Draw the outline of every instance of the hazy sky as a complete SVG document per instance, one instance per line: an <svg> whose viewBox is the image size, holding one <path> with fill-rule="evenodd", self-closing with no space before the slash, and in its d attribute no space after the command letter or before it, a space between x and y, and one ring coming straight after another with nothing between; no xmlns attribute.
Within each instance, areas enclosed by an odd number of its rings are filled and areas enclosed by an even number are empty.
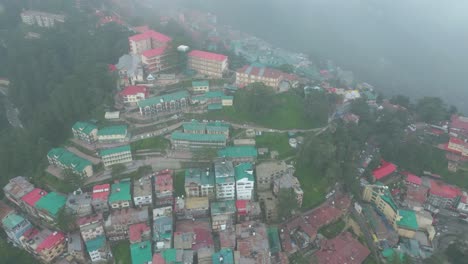
<svg viewBox="0 0 468 264"><path fill-rule="evenodd" d="M441 96L451 104L455 104L461 110L468 113L468 72L468 1L463 0L296 0L178 0L187 6L195 6L214 11L218 16L218 20L263 38L277 45L296 51L310 53L323 58L330 58L347 69L354 71L359 79L370 82L387 94L404 93L413 97L430 96Z"/></svg>

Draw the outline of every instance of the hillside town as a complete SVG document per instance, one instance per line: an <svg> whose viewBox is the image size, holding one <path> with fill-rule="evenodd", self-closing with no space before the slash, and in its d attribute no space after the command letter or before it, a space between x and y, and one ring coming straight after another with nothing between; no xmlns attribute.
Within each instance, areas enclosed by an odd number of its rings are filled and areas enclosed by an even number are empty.
<svg viewBox="0 0 468 264"><path fill-rule="evenodd" d="M27 174L13 178L3 187L5 198L0 203L0 221L9 243L27 252L42 263L118 263L145 264L194 263L217 264L245 263L266 264L308 263L329 264L394 263L395 259L422 263L437 250L457 241L453 234L468 231L468 191L445 180L444 176L428 171L421 173L385 159L373 139L368 139L355 162L352 177L360 185L357 193L350 192L342 181L334 181L322 190L317 201L311 201L309 195L321 187L298 176L297 156L306 155L299 150L305 146L305 137L337 130L336 122L357 126L363 118L351 110L353 102L360 100L374 113L410 111L404 107L381 97L371 84L354 80L353 74L329 63L321 68L305 56L276 48L260 39L218 24L214 14L192 11L161 18L162 22L174 19L197 41L206 41L205 50L193 49L188 43L174 46L173 38L145 25L131 26L118 15L106 16L102 10L96 10L100 26L114 22L129 31L127 52L108 65L108 71L115 79L116 87L113 105L106 108L100 119L77 120L69 129L71 138L49 150L44 158L46 181L39 183ZM317 92L340 98L322 126L311 128L297 127L288 129L272 128L249 121L221 116L239 104L235 95L244 90L253 89L260 83L279 96L297 89L304 98ZM468 158L468 118L454 113L450 119L435 123L417 121L404 128L405 134L423 139L429 137L439 139L433 147L445 152L449 172L466 171ZM67 16L26 9L21 14L21 22L33 28L30 36L41 37L32 31L37 27L51 30L67 20ZM246 64L234 69L229 54L244 58ZM284 139L284 148L274 139L263 143L273 136ZM281 69L284 64L292 65L293 71ZM338 86L334 79L342 80Z"/></svg>

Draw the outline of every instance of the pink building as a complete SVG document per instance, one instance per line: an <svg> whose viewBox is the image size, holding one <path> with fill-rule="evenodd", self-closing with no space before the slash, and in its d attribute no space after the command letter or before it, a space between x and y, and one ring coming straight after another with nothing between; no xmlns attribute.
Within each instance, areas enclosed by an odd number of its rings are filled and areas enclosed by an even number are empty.
<svg viewBox="0 0 468 264"><path fill-rule="evenodd" d="M34 188L32 191L22 197L21 199L25 208L28 213L29 214L33 216L38 217L38 214L36 209L35 208L36 203L44 196L47 195L47 192L43 190L38 188Z"/></svg>
<svg viewBox="0 0 468 264"><path fill-rule="evenodd" d="M108 199L110 192L110 184L103 184L101 185L97 185L93 187L92 198L91 204L92 204L93 209L97 212L105 212L109 210Z"/></svg>
<svg viewBox="0 0 468 264"><path fill-rule="evenodd" d="M154 176L155 185L156 205L160 206L167 205L173 205L173 200L174 202L173 195L174 190L173 185L173 178L172 171L167 169L165 170L160 171Z"/></svg>
<svg viewBox="0 0 468 264"><path fill-rule="evenodd" d="M143 242L141 241L149 240L151 235L151 228L145 223L137 223L139 224L134 224L129 227L129 239L131 244L136 243Z"/></svg>
<svg viewBox="0 0 468 264"><path fill-rule="evenodd" d="M193 50L188 53L188 68L197 72L197 73L205 75L209 77L218 78L222 78L223 74L228 68L228 57L225 55L219 54L198 50Z"/></svg>

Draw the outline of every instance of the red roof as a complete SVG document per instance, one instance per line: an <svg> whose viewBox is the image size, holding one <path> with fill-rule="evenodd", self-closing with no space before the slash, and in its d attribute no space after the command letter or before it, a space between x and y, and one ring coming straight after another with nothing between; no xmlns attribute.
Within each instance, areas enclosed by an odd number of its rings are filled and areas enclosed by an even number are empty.
<svg viewBox="0 0 468 264"><path fill-rule="evenodd" d="M36 250L38 252L39 252L45 249L49 249L52 248L63 241L65 238L64 234L61 232L54 232L44 239L38 246Z"/></svg>
<svg viewBox="0 0 468 264"><path fill-rule="evenodd" d="M209 230L202 228L194 228L193 231L195 234L195 245L193 245L192 249L195 250L197 250L201 248L212 247L214 246L214 242L210 230Z"/></svg>
<svg viewBox="0 0 468 264"><path fill-rule="evenodd" d="M236 206L238 214L243 215L245 215L247 212L247 205L249 201L247 200L237 200L236 202Z"/></svg>
<svg viewBox="0 0 468 264"><path fill-rule="evenodd" d="M148 30L140 34L134 35L130 37L129 38L130 41L139 41L148 39L152 39L156 41L166 43L171 41L172 39L169 37L165 35L155 31L151 30Z"/></svg>
<svg viewBox="0 0 468 264"><path fill-rule="evenodd" d="M102 215L102 214L99 213L94 215L82 217L78 219L77 220L76 222L78 226L81 226L90 224L95 223L103 220Z"/></svg>
<svg viewBox="0 0 468 264"><path fill-rule="evenodd" d="M160 253L155 253L153 256L152 260L152 264L166 264L166 263L164 259Z"/></svg>
<svg viewBox="0 0 468 264"><path fill-rule="evenodd" d="M402 174L407 176L406 181L413 184L420 185L422 184L422 179L418 176L408 172L403 172Z"/></svg>
<svg viewBox="0 0 468 264"><path fill-rule="evenodd" d="M160 47L158 48L152 49L143 51L142 54L144 56L147 58L150 58L164 54L166 47Z"/></svg>
<svg viewBox="0 0 468 264"><path fill-rule="evenodd" d="M468 119L465 117L460 116L456 115L452 115L451 120L451 125L450 123L451 128L455 128L456 129L468 131Z"/></svg>
<svg viewBox="0 0 468 264"><path fill-rule="evenodd" d="M189 58L190 57L195 57L202 58L208 60L223 61L227 59L228 57L225 55L214 53L198 50L193 50L188 53Z"/></svg>
<svg viewBox="0 0 468 264"><path fill-rule="evenodd" d="M430 191L429 191L431 195L440 196L440 197L452 199L460 195L461 195L461 190L458 188L454 186L447 185L442 182L431 180L431 186Z"/></svg>
<svg viewBox="0 0 468 264"><path fill-rule="evenodd" d="M409 185L407 191L406 196L406 200L411 201L409 202L413 201L417 202L422 205L423 204L424 204L427 198L428 188L422 186L416 187Z"/></svg>
<svg viewBox="0 0 468 264"><path fill-rule="evenodd" d="M14 210L13 208L12 208L2 201L0 201L0 221L2 221L4 217L5 217L9 214L15 211Z"/></svg>
<svg viewBox="0 0 468 264"><path fill-rule="evenodd" d="M100 24L103 25L109 23L114 22L118 24L122 25L124 24L122 20L119 17L115 16L105 16L107 17L102 17L100 20Z"/></svg>
<svg viewBox="0 0 468 264"><path fill-rule="evenodd" d="M129 230L129 234L130 242L136 242L141 241L141 237L143 233L148 232L150 232L150 227L145 223L138 223L140 224L136 224L130 225Z"/></svg>
<svg viewBox="0 0 468 264"><path fill-rule="evenodd" d="M458 145L466 145L466 142L463 140L458 138L452 137L451 137L449 141L449 143L450 143Z"/></svg>
<svg viewBox="0 0 468 264"><path fill-rule="evenodd" d="M108 67L109 72L112 72L117 70L117 67L115 65L111 64L109 64Z"/></svg>
<svg viewBox="0 0 468 264"><path fill-rule="evenodd" d="M465 204L468 204L468 196L465 192L461 197L461 202Z"/></svg>
<svg viewBox="0 0 468 264"><path fill-rule="evenodd" d="M145 98L148 97L148 88L145 86L128 86L122 90L119 94L121 95L119 96L124 96L135 95L141 93L145 94Z"/></svg>
<svg viewBox="0 0 468 264"><path fill-rule="evenodd" d="M21 198L21 199L29 205L33 207L34 207L37 202L44 196L47 195L47 192L41 189L37 188L35 188L30 192Z"/></svg>
<svg viewBox="0 0 468 264"><path fill-rule="evenodd" d="M361 244L355 239L352 236L349 232L345 232L332 239L322 241L320 250L315 253L317 259L317 263L322 264L360 264L367 258L370 253L369 249Z"/></svg>
<svg viewBox="0 0 468 264"><path fill-rule="evenodd" d="M158 173L155 178L155 189L158 193L159 192L173 191L173 183L172 174L170 170L165 170Z"/></svg>
<svg viewBox="0 0 468 264"><path fill-rule="evenodd" d="M373 175L376 180L379 180L393 173L396 169L396 165L392 163L387 162L383 160L382 159L381 166L373 171Z"/></svg>
<svg viewBox="0 0 468 264"><path fill-rule="evenodd" d="M100 185L97 185L93 187L92 199L94 200L97 199L104 200L104 201L108 200L108 198L110 191L110 184L104 184Z"/></svg>

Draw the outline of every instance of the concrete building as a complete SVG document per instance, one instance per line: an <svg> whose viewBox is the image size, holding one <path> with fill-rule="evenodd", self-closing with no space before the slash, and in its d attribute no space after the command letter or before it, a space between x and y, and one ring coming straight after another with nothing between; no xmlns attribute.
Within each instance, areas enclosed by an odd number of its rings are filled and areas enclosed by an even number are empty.
<svg viewBox="0 0 468 264"><path fill-rule="evenodd" d="M233 141L233 145L236 146L255 146L256 144L256 143L255 139L234 139Z"/></svg>
<svg viewBox="0 0 468 264"><path fill-rule="evenodd" d="M76 216L81 217L92 214L92 198L91 194L85 192L85 193L81 192L81 190L80 190L69 194L67 198L65 208L66 206L67 211Z"/></svg>
<svg viewBox="0 0 468 264"><path fill-rule="evenodd" d="M120 82L118 83L122 86L136 85L137 83L144 82L144 76L143 67L140 56L135 54L125 54L119 58L118 64L115 65L119 73Z"/></svg>
<svg viewBox="0 0 468 264"><path fill-rule="evenodd" d="M128 86L123 89L123 90L119 92L119 95L121 99L124 104L135 105L141 100L143 100L149 97L149 88L145 86L141 86L133 85L132 86Z"/></svg>
<svg viewBox="0 0 468 264"><path fill-rule="evenodd" d="M25 195L21 198L21 204L23 209L25 209L28 214L29 215L33 217L38 217L38 212L35 207L37 202L44 196L48 194L47 192L43 190L38 188L34 188L33 190Z"/></svg>
<svg viewBox="0 0 468 264"><path fill-rule="evenodd" d="M298 179L292 175L292 174L289 170L289 172L281 175L273 180L273 193L277 196L278 196L281 190L292 190L295 196L297 203L301 208L302 204L304 193L300 185L300 183Z"/></svg>
<svg viewBox="0 0 468 264"><path fill-rule="evenodd" d="M185 183L184 185L186 197L208 197L209 199L213 199L215 195L215 179L214 170L209 168L204 169L196 168L185 169Z"/></svg>
<svg viewBox="0 0 468 264"><path fill-rule="evenodd" d="M86 258L86 252L84 244L79 233L77 232L70 234L68 237L68 241L67 245L68 249L68 254L74 258L76 260L81 262L85 262Z"/></svg>
<svg viewBox="0 0 468 264"><path fill-rule="evenodd" d="M131 183L129 179L125 179L111 185L111 193L108 200L109 204L112 209L117 209L126 208L130 207L131 203L131 198L130 187Z"/></svg>
<svg viewBox="0 0 468 264"><path fill-rule="evenodd" d="M176 131L174 131L171 135L170 141L173 149L186 149L209 148L221 148L226 146L227 142L227 137L222 134L195 134L187 133Z"/></svg>
<svg viewBox="0 0 468 264"><path fill-rule="evenodd" d="M364 262L367 257L371 254L370 250L364 246L352 237L351 233L345 232L332 239L325 239L321 241L320 248L316 253L315 251L314 257L318 264L341 263L356 264L360 264Z"/></svg>
<svg viewBox="0 0 468 264"><path fill-rule="evenodd" d="M158 208L153 210L153 232L154 252L160 252L164 250L172 247L173 231L173 211L171 206L166 207Z"/></svg>
<svg viewBox="0 0 468 264"><path fill-rule="evenodd" d="M192 81L192 85L191 92L194 93L204 93L209 92L210 88L209 83L209 81Z"/></svg>
<svg viewBox="0 0 468 264"><path fill-rule="evenodd" d="M144 176L138 180L134 180L133 189L133 199L134 205L138 207L139 206L152 205L153 203L152 194L153 196L152 185L152 180L151 176L147 175L149 176Z"/></svg>
<svg viewBox="0 0 468 264"><path fill-rule="evenodd" d="M96 185L93 187L92 198L91 204L95 212L105 212L109 211L109 207L108 200L110 192L110 184L104 184L100 185Z"/></svg>
<svg viewBox="0 0 468 264"><path fill-rule="evenodd" d="M234 264L234 253L232 249L226 248L224 248L217 252L212 255L212 264Z"/></svg>
<svg viewBox="0 0 468 264"><path fill-rule="evenodd" d="M197 50L193 50L188 53L188 60L187 64L188 68L195 71L199 74L205 75L214 78L222 78L224 72L228 71L228 57L224 55Z"/></svg>
<svg viewBox="0 0 468 264"><path fill-rule="evenodd" d="M20 239L23 234L27 231L32 228L32 227L31 223L20 215L15 212L12 211L1 219L1 224L9 239L9 241L13 242L16 246L21 244Z"/></svg>
<svg viewBox="0 0 468 264"><path fill-rule="evenodd" d="M72 127L72 131L74 138L85 142L89 144L94 144L97 140L97 134L98 130L96 126L93 124L86 122L77 121Z"/></svg>
<svg viewBox="0 0 468 264"><path fill-rule="evenodd" d="M172 206L174 202L174 196L173 175L173 171L167 169L158 172L155 174L154 179L155 194L156 200L155 202L156 206Z"/></svg>
<svg viewBox="0 0 468 264"><path fill-rule="evenodd" d="M149 219L148 208L146 207L136 209L132 208L127 208L113 211L108 218L104 223L104 227L106 234L107 238L111 241L116 241L121 240L128 239L129 235L129 226L134 224L143 223L148 223Z"/></svg>
<svg viewBox="0 0 468 264"><path fill-rule="evenodd" d="M254 185L255 181L254 176L254 171L253 164L249 163L241 163L235 167L236 192L236 200L252 200L254 193Z"/></svg>
<svg viewBox="0 0 468 264"><path fill-rule="evenodd" d="M140 264L153 263L152 260L153 259L150 241L143 241L143 242L132 244L130 245L131 263L134 264Z"/></svg>
<svg viewBox="0 0 468 264"><path fill-rule="evenodd" d="M131 244L138 243L148 240L151 238L151 230L150 225L149 227L147 223L140 223L136 224L130 225L129 230L129 239Z"/></svg>
<svg viewBox="0 0 468 264"><path fill-rule="evenodd" d="M250 200L237 200L236 202L237 220L238 222L249 221L260 220L262 217L262 211L259 202L255 202Z"/></svg>
<svg viewBox="0 0 468 264"><path fill-rule="evenodd" d="M227 229L233 228L235 224L236 214L236 209L234 201L223 201L219 202L211 202L211 213L212 231L216 232Z"/></svg>
<svg viewBox="0 0 468 264"><path fill-rule="evenodd" d="M59 256L65 252L66 248L66 242L65 235L61 232L57 231L53 231L46 229L40 231L34 228L32 228L23 234L23 235L20 239L24 249L38 257L42 261L46 263L51 263Z"/></svg>
<svg viewBox="0 0 468 264"><path fill-rule="evenodd" d="M92 215L80 218L76 221L76 222L80 230L81 236L83 239L83 241L87 241L92 240L101 236L105 236L104 229L103 221L103 217L101 213L93 215Z"/></svg>
<svg viewBox="0 0 468 264"><path fill-rule="evenodd" d="M65 206L67 198L64 196L55 192L50 192L38 200L35 205L35 208L38 213L38 217L50 223L55 223L58 216L60 210Z"/></svg>
<svg viewBox="0 0 468 264"><path fill-rule="evenodd" d="M231 161L226 161L219 159L214 161L214 168L216 188L216 197L218 201L227 200L234 200L235 198L236 181L235 180L235 172L233 164Z"/></svg>
<svg viewBox="0 0 468 264"><path fill-rule="evenodd" d="M73 153L63 148L53 148L48 152L47 156L49 164L60 168L64 170L68 169L79 176L84 177L91 177L93 174L93 169L92 164L90 161L80 157Z"/></svg>
<svg viewBox="0 0 468 264"><path fill-rule="evenodd" d="M131 149L130 145L123 145L125 146L120 146L112 148L104 149L103 148L100 152L100 156L102 159L104 166L107 167L117 164L124 163L132 162L133 161Z"/></svg>
<svg viewBox="0 0 468 264"><path fill-rule="evenodd" d="M145 51L153 49L167 46L172 39L165 35L155 31L151 30L147 30L139 34L135 35L129 37L129 41L130 51L132 54L136 54L141 55Z"/></svg>
<svg viewBox="0 0 468 264"><path fill-rule="evenodd" d="M193 104L204 105L206 105L208 110L216 110L221 109L225 106L232 106L234 97L225 94L221 91L210 91L203 94L197 95L192 97L191 100Z"/></svg>
<svg viewBox="0 0 468 264"><path fill-rule="evenodd" d="M258 199L259 201L263 206L265 213L265 218L267 223L272 223L277 221L278 219L278 201L277 197L275 197L271 191L260 191L262 192L258 192Z"/></svg>
<svg viewBox="0 0 468 264"><path fill-rule="evenodd" d="M283 82L290 82L291 84L299 78L292 74L288 74L276 69L266 67L260 64L253 64L251 65L246 65L236 71L236 85L239 87L244 87L249 84L259 82L274 88L275 90L279 90L280 84Z"/></svg>
<svg viewBox="0 0 468 264"><path fill-rule="evenodd" d="M254 163L256 161L258 154L257 155L257 150L255 147L251 146L230 146L232 147L227 147L218 151L218 157L226 159L231 161L235 163L248 162Z"/></svg>
<svg viewBox="0 0 468 264"><path fill-rule="evenodd" d="M266 225L259 222L249 221L236 225L236 240L237 250L240 256L240 263L252 263L267 264L271 263L270 260L270 248L268 238L268 234Z"/></svg>
<svg viewBox="0 0 468 264"><path fill-rule="evenodd" d="M229 133L230 125L227 123L217 121L213 122L200 122L196 120L192 120L189 122L184 122L182 126L183 128L183 132L189 134L221 134L227 136L225 137L229 137Z"/></svg>
<svg viewBox="0 0 468 264"><path fill-rule="evenodd" d="M257 190L261 191L270 190L273 188L273 180L284 175L288 173L288 167L284 161L270 161L266 162L263 162L257 165L255 169L256 172Z"/></svg>
<svg viewBox="0 0 468 264"><path fill-rule="evenodd" d="M165 46L143 51L141 54L141 59L147 73L156 73L169 70L175 67L177 65L174 63L176 54L170 47Z"/></svg>
<svg viewBox="0 0 468 264"><path fill-rule="evenodd" d="M98 139L99 143L108 143L125 142L129 140L130 136L128 133L128 130L127 125L116 125L114 126L110 126L99 129L98 134Z"/></svg>
<svg viewBox="0 0 468 264"><path fill-rule="evenodd" d="M460 198L460 200L457 205L457 210L462 213L467 214L468 212L468 194L465 192L463 192Z"/></svg>
<svg viewBox="0 0 468 264"><path fill-rule="evenodd" d="M102 235L87 241L85 243L91 262L95 263L107 261L111 257L110 254L110 249L108 244L104 235Z"/></svg>
<svg viewBox="0 0 468 264"><path fill-rule="evenodd" d="M6 198L18 206L20 206L23 204L22 199L22 197L34 190L34 185L29 182L25 177L21 176L17 176L17 177L10 179L8 183L3 187L3 191L5 195Z"/></svg>
<svg viewBox="0 0 468 264"><path fill-rule="evenodd" d="M65 16L63 15L56 14L32 10L29 10L21 12L21 19L23 23L31 26L34 25L40 27L51 28L55 26L57 22L62 23L65 21Z"/></svg>
<svg viewBox="0 0 468 264"><path fill-rule="evenodd" d="M185 198L181 197L177 197L175 204L175 213L178 220L183 219L187 219L189 220L199 218L204 218L209 216L209 201L208 197L189 197Z"/></svg>
<svg viewBox="0 0 468 264"><path fill-rule="evenodd" d="M429 204L435 207L442 208L450 208L456 206L456 201L462 194L461 190L454 186L448 185L442 182L434 180L430 180L430 185L429 194L427 200Z"/></svg>
<svg viewBox="0 0 468 264"><path fill-rule="evenodd" d="M145 116L152 115L171 114L181 112L187 108L189 104L189 100L190 94L186 91L177 92L148 98L149 99L141 100L138 103L139 110L141 115Z"/></svg>

